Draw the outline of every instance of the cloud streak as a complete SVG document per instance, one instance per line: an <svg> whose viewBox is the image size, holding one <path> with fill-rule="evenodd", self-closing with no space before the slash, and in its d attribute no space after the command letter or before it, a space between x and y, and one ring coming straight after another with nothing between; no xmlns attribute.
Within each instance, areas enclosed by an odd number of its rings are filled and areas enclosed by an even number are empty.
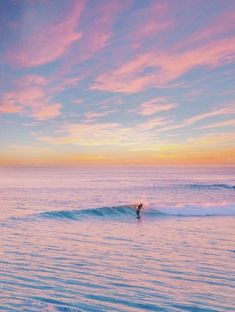
<svg viewBox="0 0 235 312"><path fill-rule="evenodd" d="M120 123L108 123L110 122L102 123L85 123L85 122L78 124L66 124L59 127L53 135L47 136L40 135L36 135L37 138L50 144L57 145L71 144L83 146L101 146L99 145L108 146L129 146L145 144L150 145L157 137L156 132L152 131L168 124L170 122L168 119L161 117L163 118L152 118L144 122L138 123L130 127L121 125Z"/></svg>
<svg viewBox="0 0 235 312"><path fill-rule="evenodd" d="M56 60L64 55L66 51L70 48L71 44L81 39L82 35L77 29L78 21L84 6L84 1L75 1L72 6L66 10L62 17L53 22L55 12L49 12L52 16L52 22L50 23L37 22L38 15L36 15L33 20L29 20L30 25L27 25L27 19L25 19L26 25L21 25L22 29L21 41L18 46L13 47L7 52L6 59L10 64L22 67L35 67ZM34 10L29 5L27 14L30 16L33 15ZM53 10L57 10L56 6ZM32 29L30 33L28 29Z"/></svg>
<svg viewBox="0 0 235 312"><path fill-rule="evenodd" d="M235 119L231 119L233 120L227 120L215 123L214 123L200 127L199 129L210 129L214 128L229 127L234 127L235 125Z"/></svg>
<svg viewBox="0 0 235 312"><path fill-rule="evenodd" d="M38 75L29 75L17 81L14 91L5 92L1 94L0 99L0 114L6 114L17 113L23 115L30 116L38 120L44 120L56 117L61 113L60 111L63 104L52 101L50 97L45 90L46 80L42 77Z"/></svg>
<svg viewBox="0 0 235 312"><path fill-rule="evenodd" d="M185 52L170 54L164 53L146 53L138 56L133 60L121 65L119 68L103 74L99 75L91 87L92 90L99 90L112 92L129 93L141 92L149 88L165 86L171 82L198 67L205 68L215 68L224 64L227 64L235 60L235 49L234 40L230 39L224 39L216 42L205 45L193 50ZM151 69L150 73L146 73L146 69Z"/></svg>
<svg viewBox="0 0 235 312"><path fill-rule="evenodd" d="M173 2L162 0L157 1L113 0L92 1L88 0L34 1L5 1L2 7L2 27L4 31L1 36L0 97L0 129L4 134L2 149L7 150L7 142L16 147L20 136L22 146L34 145L47 148L47 157L51 157L51 163L55 160L52 156L53 151L76 160L78 155L86 155L95 160L100 155L106 160L111 154L116 160L120 157L124 160L132 153L132 160L138 162L140 156L142 163L157 158L157 150L161 151L160 157L174 159L174 150L177 157L184 159L184 151L196 161L199 148L209 153L209 149L214 153L226 146L227 151L234 150L234 143L229 139L234 126L234 117L235 33L234 19L235 5L229 1L206 2L202 0ZM9 148L6 157L14 154L17 148ZM43 158L43 148L38 156Z"/></svg>
<svg viewBox="0 0 235 312"><path fill-rule="evenodd" d="M162 112L171 110L176 107L176 105L171 103L169 103L163 98L154 98L156 99L152 99L141 104L137 110L136 108L136 111L139 115L144 116L148 116L153 115L159 112Z"/></svg>
<svg viewBox="0 0 235 312"><path fill-rule="evenodd" d="M85 113L85 115L84 116L87 122L95 121L96 119L107 116L116 112L117 112L117 109L112 109L114 110L109 110L101 112L89 112Z"/></svg>
<svg viewBox="0 0 235 312"><path fill-rule="evenodd" d="M184 128L192 125L203 120L213 117L224 116L228 115L229 117L231 114L235 114L235 108L231 106L226 107L222 108L213 111L199 114L193 116L193 117L183 120L180 124L176 124L167 126L160 129L160 131L170 131Z"/></svg>

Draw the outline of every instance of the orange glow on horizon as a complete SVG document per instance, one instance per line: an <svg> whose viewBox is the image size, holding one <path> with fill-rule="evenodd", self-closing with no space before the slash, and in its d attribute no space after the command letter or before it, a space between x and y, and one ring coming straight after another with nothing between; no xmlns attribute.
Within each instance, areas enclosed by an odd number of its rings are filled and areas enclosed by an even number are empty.
<svg viewBox="0 0 235 312"><path fill-rule="evenodd" d="M227 149L195 150L180 149L170 150L166 149L158 152L150 151L146 151L124 152L118 155L114 153L96 155L90 154L80 154L78 153L74 155L62 153L61 154L57 154L49 152L45 152L40 154L28 155L25 153L20 155L6 154L1 156L0 161L0 166L4 167L7 166L56 166L97 165L135 165L139 166L146 165L187 166L235 166L235 148L225 148Z"/></svg>

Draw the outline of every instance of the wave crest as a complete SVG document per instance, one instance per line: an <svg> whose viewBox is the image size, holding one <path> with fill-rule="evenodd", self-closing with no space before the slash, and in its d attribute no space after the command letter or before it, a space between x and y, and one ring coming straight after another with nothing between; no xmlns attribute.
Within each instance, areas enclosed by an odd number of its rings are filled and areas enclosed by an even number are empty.
<svg viewBox="0 0 235 312"><path fill-rule="evenodd" d="M42 217L56 219L67 219L78 220L86 218L112 218L110 219L119 218L128 218L132 217L132 218L136 216L135 205L130 205L126 206L106 207L86 209L76 210L78 209L70 210L51 211L40 213L41 218ZM146 210L145 215L151 216L155 216L164 215L164 213L157 210Z"/></svg>
<svg viewBox="0 0 235 312"><path fill-rule="evenodd" d="M99 218L100 219L108 219L112 220L131 219L136 218L135 205L128 205L124 206L106 207L85 209L61 210L43 212L36 216L43 218L55 219L68 220L90 220ZM153 219L161 217L188 217L223 216L235 216L235 206L233 205L222 206L212 207L200 207L192 205L188 205L180 207L158 207L159 210L156 209L154 204L154 207L149 206L145 208L141 215L145 218L149 219Z"/></svg>
<svg viewBox="0 0 235 312"><path fill-rule="evenodd" d="M203 184L197 183L199 184L195 183L197 184L193 184L185 185L192 188L205 189L203 188L214 189L234 189L235 191L235 185L231 185L219 183L211 184Z"/></svg>

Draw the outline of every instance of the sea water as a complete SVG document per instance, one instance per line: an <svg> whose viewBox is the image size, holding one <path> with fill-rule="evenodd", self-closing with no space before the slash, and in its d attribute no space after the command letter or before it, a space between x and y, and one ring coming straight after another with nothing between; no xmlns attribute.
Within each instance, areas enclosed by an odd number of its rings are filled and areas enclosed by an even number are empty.
<svg viewBox="0 0 235 312"><path fill-rule="evenodd" d="M168 168L146 167L78 167L76 168L6 168L0 170L0 311L62 311L73 312L86 311L90 312L121 311L235 311L235 247L234 243L235 225L235 168ZM136 218L135 205L141 202L145 203L140 220Z"/></svg>

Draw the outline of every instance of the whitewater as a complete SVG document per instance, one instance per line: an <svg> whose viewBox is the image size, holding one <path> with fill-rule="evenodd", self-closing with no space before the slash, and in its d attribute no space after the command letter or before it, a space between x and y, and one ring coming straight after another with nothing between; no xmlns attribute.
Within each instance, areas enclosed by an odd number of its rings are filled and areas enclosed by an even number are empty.
<svg viewBox="0 0 235 312"><path fill-rule="evenodd" d="M81 167L59 168L0 168L0 311L65 311L69 312L134 311L234 311L235 307L234 293L235 285L235 249L234 240L235 234L235 168L201 168L147 167ZM141 202L145 204L140 219L136 218L135 206Z"/></svg>

